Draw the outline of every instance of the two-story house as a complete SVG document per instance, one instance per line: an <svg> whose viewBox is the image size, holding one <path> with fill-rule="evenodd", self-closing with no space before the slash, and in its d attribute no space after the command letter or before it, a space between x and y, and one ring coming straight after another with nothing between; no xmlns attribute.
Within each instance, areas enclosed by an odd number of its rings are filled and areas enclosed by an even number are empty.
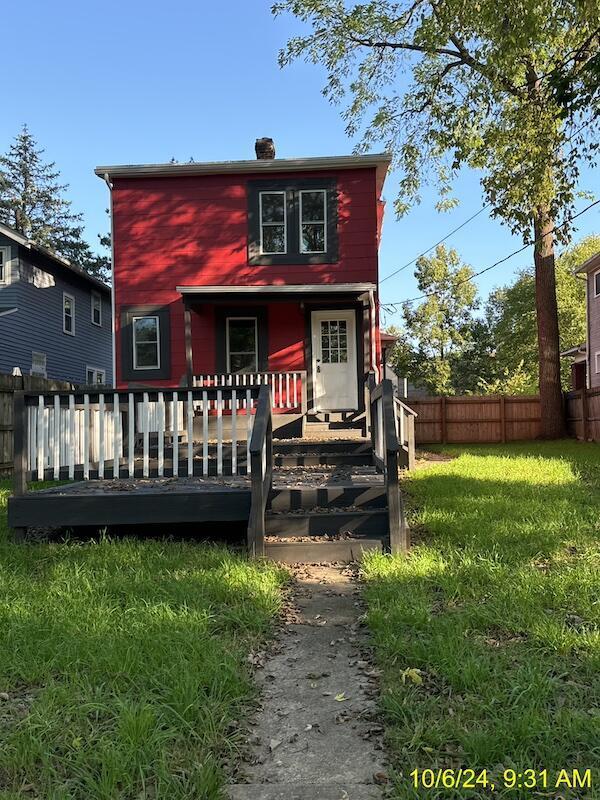
<svg viewBox="0 0 600 800"><path fill-rule="evenodd" d="M217 373L236 386L264 375L287 408L296 403L297 388L290 389L289 378L305 371L306 408L309 412L358 411L364 407L364 381L369 372L381 377L381 352L378 319L378 247L383 215L382 189L390 160L386 154L277 159L270 138L256 141L256 159L224 162L96 167L95 171L111 188L117 385L121 388L137 384L161 387L206 385Z"/></svg>
<svg viewBox="0 0 600 800"><path fill-rule="evenodd" d="M9 374L17 370L26 375L34 375L81 384L112 383L112 328L110 288L60 256L32 242L10 227L0 224L0 336L3 344L0 350L0 372Z"/></svg>

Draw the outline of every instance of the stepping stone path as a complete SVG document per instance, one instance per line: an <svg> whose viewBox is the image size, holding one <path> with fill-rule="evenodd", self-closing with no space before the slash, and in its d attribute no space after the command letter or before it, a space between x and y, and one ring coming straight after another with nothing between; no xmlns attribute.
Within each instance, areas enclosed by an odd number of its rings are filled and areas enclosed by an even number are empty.
<svg viewBox="0 0 600 800"><path fill-rule="evenodd" d="M250 726L250 735L245 760L236 777L236 784L228 787L230 800L379 800L387 780L381 738L382 728L377 719L377 672L365 655L367 636L360 619L363 609L352 569L346 566L303 566L297 567L291 595L292 606L272 650L257 673L262 699L261 706Z"/></svg>

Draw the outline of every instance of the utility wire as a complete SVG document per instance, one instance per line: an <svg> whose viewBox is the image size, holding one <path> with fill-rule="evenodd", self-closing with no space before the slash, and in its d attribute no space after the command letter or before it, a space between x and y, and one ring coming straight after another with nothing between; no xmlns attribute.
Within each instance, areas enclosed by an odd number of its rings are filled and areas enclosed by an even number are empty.
<svg viewBox="0 0 600 800"><path fill-rule="evenodd" d="M502 264L529 248L541 242L545 237L554 233L569 224L592 208L600 204L600 198L587 206L579 212L570 217L562 223L543 234L537 239L524 245L480 271L474 273L468 277L457 282L455 286L461 285L489 271ZM385 303L381 303L381 307L391 313L396 313L398 306L407 303L411 303L434 296L439 295L439 292L436 291L427 293L402 301L397 301Z"/></svg>

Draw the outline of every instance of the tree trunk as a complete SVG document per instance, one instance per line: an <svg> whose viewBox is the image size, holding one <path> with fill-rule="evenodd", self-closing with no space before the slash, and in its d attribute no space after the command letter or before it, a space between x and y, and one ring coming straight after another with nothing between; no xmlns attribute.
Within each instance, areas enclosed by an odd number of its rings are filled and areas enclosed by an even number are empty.
<svg viewBox="0 0 600 800"><path fill-rule="evenodd" d="M534 251L539 373L539 384L541 419L541 437L549 439L559 438L564 435L564 417L561 385L559 332L556 293L553 223L547 207L538 207L534 216L534 233L536 242Z"/></svg>

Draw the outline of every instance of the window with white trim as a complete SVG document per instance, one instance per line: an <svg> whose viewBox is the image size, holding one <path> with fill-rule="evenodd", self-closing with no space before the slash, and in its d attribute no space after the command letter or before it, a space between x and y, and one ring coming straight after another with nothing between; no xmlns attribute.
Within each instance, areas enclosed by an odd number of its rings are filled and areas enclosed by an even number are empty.
<svg viewBox="0 0 600 800"><path fill-rule="evenodd" d="M147 316L134 316L132 320L133 338L133 369L137 370L160 369L160 332L159 317L154 315Z"/></svg>
<svg viewBox="0 0 600 800"><path fill-rule="evenodd" d="M256 317L228 317L226 321L226 338L227 372L234 373L250 373L258 371L258 344L257 321Z"/></svg>
<svg viewBox="0 0 600 800"><path fill-rule="evenodd" d="M599 297L600 295L600 270L599 270L594 273L593 277L594 293L594 297Z"/></svg>
<svg viewBox="0 0 600 800"><path fill-rule="evenodd" d="M327 192L323 189L313 189L309 190L300 190L299 195L300 235L300 253L325 253L327 249L326 215L327 211Z"/></svg>
<svg viewBox="0 0 600 800"><path fill-rule="evenodd" d="M47 360L46 353L42 352L32 351L31 366L30 374L33 376L47 377Z"/></svg>
<svg viewBox="0 0 600 800"><path fill-rule="evenodd" d="M9 260L10 251L8 247L0 247L0 284L8 283L9 278L8 274L8 270Z"/></svg>
<svg viewBox="0 0 600 800"><path fill-rule="evenodd" d="M86 385L102 384L106 384L106 373L104 369L99 369L94 367L86 366Z"/></svg>
<svg viewBox="0 0 600 800"><path fill-rule="evenodd" d="M102 300L101 296L98 292L92 291L91 294L91 323L97 326L102 326Z"/></svg>
<svg viewBox="0 0 600 800"><path fill-rule="evenodd" d="M600 351L595 353L595 373L600 373Z"/></svg>
<svg viewBox="0 0 600 800"><path fill-rule="evenodd" d="M70 335L75 335L75 298L71 295L63 292L63 332Z"/></svg>
<svg viewBox="0 0 600 800"><path fill-rule="evenodd" d="M260 252L265 255L278 254L285 254L287 250L286 246L287 234L286 191L265 191L259 193L260 217Z"/></svg>

